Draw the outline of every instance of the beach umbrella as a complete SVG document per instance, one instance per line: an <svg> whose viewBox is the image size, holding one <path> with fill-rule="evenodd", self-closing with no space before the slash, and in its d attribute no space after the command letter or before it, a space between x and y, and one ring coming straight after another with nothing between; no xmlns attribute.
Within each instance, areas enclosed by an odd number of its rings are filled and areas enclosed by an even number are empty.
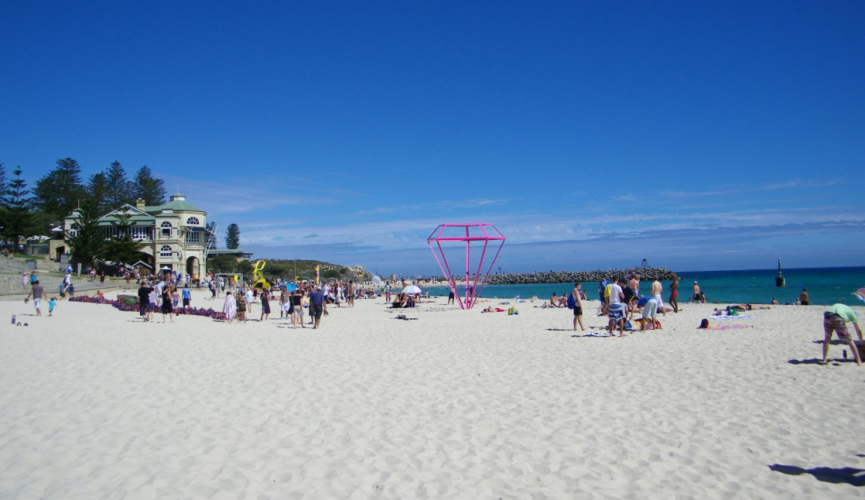
<svg viewBox="0 0 865 500"><path fill-rule="evenodd" d="M381 278L377 276L373 276L372 281L373 283L377 285L381 283L382 282Z"/></svg>
<svg viewBox="0 0 865 500"><path fill-rule="evenodd" d="M420 294L422 293L421 289L417 286L413 285L412 285L405 287L402 291L402 293L404 293L412 295L416 294Z"/></svg>
<svg viewBox="0 0 865 500"><path fill-rule="evenodd" d="M865 301L865 287L864 287L862 288L861 288L855 292L853 292L853 295L860 299L860 300Z"/></svg>
<svg viewBox="0 0 865 500"><path fill-rule="evenodd" d="M297 285L292 283L286 283L284 286L286 291L290 291L288 292L294 291L297 289Z"/></svg>

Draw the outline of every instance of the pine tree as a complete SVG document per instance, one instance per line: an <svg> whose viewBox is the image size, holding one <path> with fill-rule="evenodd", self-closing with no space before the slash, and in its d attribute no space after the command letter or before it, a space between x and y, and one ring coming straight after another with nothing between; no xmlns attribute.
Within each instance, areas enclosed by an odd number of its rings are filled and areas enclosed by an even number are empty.
<svg viewBox="0 0 865 500"><path fill-rule="evenodd" d="M239 248L240 244L240 231L239 227L236 223L232 223L227 227L225 240L227 249L235 249Z"/></svg>
<svg viewBox="0 0 865 500"><path fill-rule="evenodd" d="M110 211L108 200L108 195L109 189L107 179L105 173L98 173L91 176L87 188L87 200L88 206L94 209L97 213L102 214L106 213Z"/></svg>
<svg viewBox="0 0 865 500"><path fill-rule="evenodd" d="M35 207L49 214L56 220L64 218L85 199L86 191L81 179L81 168L75 159L67 158L57 160L57 167L37 182L33 191Z"/></svg>
<svg viewBox="0 0 865 500"><path fill-rule="evenodd" d="M22 171L19 166L13 173L15 177L8 185L0 201L3 212L3 236L5 240L10 241L17 245L19 238L23 238L33 234L33 225L34 217L31 211L31 200L29 196L30 190L26 189L26 183L21 177Z"/></svg>
<svg viewBox="0 0 865 500"><path fill-rule="evenodd" d="M135 223L130 222L130 214L114 214L115 220L111 221L112 226L116 229L115 233L104 244L104 255L106 259L119 263L130 264L138 261L140 250L146 245L134 239L131 230Z"/></svg>
<svg viewBox="0 0 865 500"><path fill-rule="evenodd" d="M78 262L82 263L85 267L94 265L96 260L103 257L105 250L105 236L100 228L98 224L98 217L90 207L78 210L81 217L72 225L71 230L67 232L66 239L69 244L72 257Z"/></svg>
<svg viewBox="0 0 865 500"><path fill-rule="evenodd" d="M136 173L133 183L133 190L135 197L143 199L146 205L159 205L165 203L165 199L166 191L164 185L164 180L160 179L154 178L150 168L144 164Z"/></svg>
<svg viewBox="0 0 865 500"><path fill-rule="evenodd" d="M107 191L106 196L106 203L110 210L114 210L125 204L134 204L133 184L126 178L126 173L124 168L116 159L105 173Z"/></svg>

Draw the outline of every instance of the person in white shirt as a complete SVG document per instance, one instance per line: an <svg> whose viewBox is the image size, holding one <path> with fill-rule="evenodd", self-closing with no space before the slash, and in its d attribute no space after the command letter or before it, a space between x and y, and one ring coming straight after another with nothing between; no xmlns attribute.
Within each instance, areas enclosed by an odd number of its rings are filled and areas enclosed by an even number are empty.
<svg viewBox="0 0 865 500"><path fill-rule="evenodd" d="M245 300L247 304L247 312L252 315L252 306L254 302L255 298L254 292L253 292L252 288L247 288L244 295Z"/></svg>
<svg viewBox="0 0 865 500"><path fill-rule="evenodd" d="M609 300L609 319L608 330L612 336L617 325L620 331L620 336L624 336L625 311L622 302L624 298L624 294L619 282L619 278L614 277L611 286L611 292Z"/></svg>

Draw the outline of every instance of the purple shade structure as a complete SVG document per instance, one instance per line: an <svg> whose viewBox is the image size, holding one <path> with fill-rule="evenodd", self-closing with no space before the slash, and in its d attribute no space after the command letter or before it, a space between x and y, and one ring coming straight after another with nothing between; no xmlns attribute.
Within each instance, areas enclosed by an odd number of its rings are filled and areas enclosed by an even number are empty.
<svg viewBox="0 0 865 500"><path fill-rule="evenodd" d="M426 240L442 272L447 279L451 290L454 294L461 309L471 309L476 302L503 246L506 238L492 223L452 223L439 225ZM442 246L442 242L450 242L465 243L465 297L461 297L457 289L456 282ZM482 244L481 254L473 278L471 266L471 245L476 242L476 248ZM495 255L489 262L486 272L482 277L484 260L491 243L493 248L499 243Z"/></svg>

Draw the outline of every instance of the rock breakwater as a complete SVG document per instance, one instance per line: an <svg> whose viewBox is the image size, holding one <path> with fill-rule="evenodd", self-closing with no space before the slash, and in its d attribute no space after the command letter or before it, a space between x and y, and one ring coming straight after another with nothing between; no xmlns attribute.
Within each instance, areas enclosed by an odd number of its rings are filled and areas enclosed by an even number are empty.
<svg viewBox="0 0 865 500"><path fill-rule="evenodd" d="M579 271L573 272L564 271L558 272L540 272L521 274L507 273L490 276L487 284L532 284L555 283L570 283L579 282L583 283L600 282L605 276L609 279L616 277L622 279L633 274L639 274L642 281L658 279L663 281L672 280L676 273L664 268L634 268L636 269L616 270Z"/></svg>

